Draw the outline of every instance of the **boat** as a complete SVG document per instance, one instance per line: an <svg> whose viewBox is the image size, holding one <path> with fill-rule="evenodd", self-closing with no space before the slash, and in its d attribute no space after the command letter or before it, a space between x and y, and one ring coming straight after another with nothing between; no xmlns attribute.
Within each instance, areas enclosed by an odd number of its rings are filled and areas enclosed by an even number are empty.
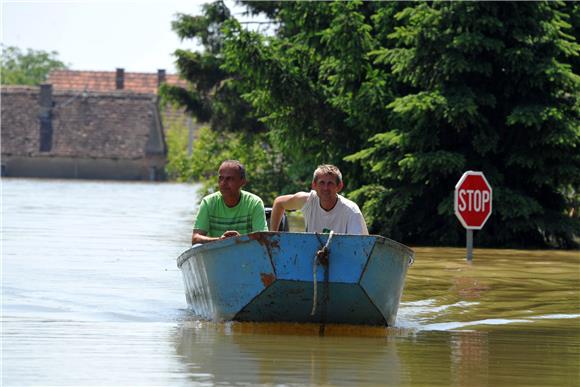
<svg viewBox="0 0 580 387"><path fill-rule="evenodd" d="M216 321L240 321L372 325L394 326L398 308L403 291L406 273L414 258L414 251L403 244L378 235L325 234L290 232L256 232L250 234L229 238L191 247L178 257L177 265L181 270L184 282L187 303L195 315L202 319Z"/></svg>

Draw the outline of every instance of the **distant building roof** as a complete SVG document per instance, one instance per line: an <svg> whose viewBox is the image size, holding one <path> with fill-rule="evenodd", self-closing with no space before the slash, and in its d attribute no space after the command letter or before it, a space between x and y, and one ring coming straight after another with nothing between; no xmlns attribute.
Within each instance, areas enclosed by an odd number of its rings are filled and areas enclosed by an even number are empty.
<svg viewBox="0 0 580 387"><path fill-rule="evenodd" d="M164 70L159 70L155 73L126 73L120 68L115 71L83 71L65 70L51 71L46 83L37 87L3 85L1 89L1 123L0 138L2 161L2 172L9 176L77 177L94 178L162 179L167 150L165 140L164 127L185 127L193 131L192 120L184 109L169 105L159 106L158 86L164 83L187 88L188 83L174 74L166 74Z"/></svg>
<svg viewBox="0 0 580 387"><path fill-rule="evenodd" d="M84 90L100 92L107 92L123 90L138 93L157 94L158 87L161 82L186 87L188 83L175 74L166 74L164 70L160 70L156 73L145 73L125 72L122 68L115 71L87 71L65 70L54 70L49 73L47 83L52 84L55 90ZM119 87L119 82L121 78L121 87Z"/></svg>

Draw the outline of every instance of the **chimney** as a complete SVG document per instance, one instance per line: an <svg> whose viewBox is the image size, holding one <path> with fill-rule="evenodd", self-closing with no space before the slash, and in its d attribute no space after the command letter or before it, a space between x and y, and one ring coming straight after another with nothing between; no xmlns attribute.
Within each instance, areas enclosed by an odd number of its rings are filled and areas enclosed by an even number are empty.
<svg viewBox="0 0 580 387"><path fill-rule="evenodd" d="M122 68L117 68L116 71L116 88L117 90L121 90L124 89L124 69Z"/></svg>
<svg viewBox="0 0 580 387"><path fill-rule="evenodd" d="M159 86L166 81L166 73L165 69L158 69L157 73L158 77L158 86Z"/></svg>
<svg viewBox="0 0 580 387"><path fill-rule="evenodd" d="M39 103L39 108L40 141L39 148L40 152L49 152L52 147L53 128L52 125L52 110L53 106L52 89L52 84L40 84Z"/></svg>

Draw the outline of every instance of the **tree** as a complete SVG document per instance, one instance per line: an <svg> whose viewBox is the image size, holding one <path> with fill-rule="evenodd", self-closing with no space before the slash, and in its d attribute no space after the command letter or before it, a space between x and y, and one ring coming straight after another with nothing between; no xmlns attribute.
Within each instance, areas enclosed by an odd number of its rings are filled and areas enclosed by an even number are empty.
<svg viewBox="0 0 580 387"><path fill-rule="evenodd" d="M24 54L19 48L11 46L7 47L2 45L1 74L1 83L4 85L38 85L46 81L49 71L68 68L64 63L57 59L58 54L56 51L48 52L40 50L29 49Z"/></svg>
<svg viewBox="0 0 580 387"><path fill-rule="evenodd" d="M244 90L240 88L239 75L223 68L223 37L222 25L227 21L232 19L231 13L222 0L203 5L203 14L196 16L180 14L171 26L181 39L194 39L199 41L204 48L200 53L181 49L175 52L178 70L182 77L190 82L187 88L164 84L161 88L161 94L164 102L182 106L200 122L208 124L209 128L204 128L199 134L191 156L184 153L183 142L178 141L179 133L169 133L171 140L168 157L171 175L179 174L179 180L196 180L202 182L202 194L206 193L217 185L216 172L222 160L234 158L244 163L248 171L249 181L246 189L260 193L265 203L272 202L277 193L292 181L286 177L284 168L285 158L270 141L266 127L262 121L258 120L251 106L242 96Z"/></svg>
<svg viewBox="0 0 580 387"><path fill-rule="evenodd" d="M578 46L567 22L571 7L558 2L508 3L438 2L430 3L352 2L325 3L305 2L246 3L252 12L264 11L280 25L274 37L248 31L234 19L225 21L224 69L238 75L243 97L252 104L258 117L265 122L286 154L302 156L295 169L303 171L304 161L311 166L322 160L338 163L359 187L351 196L360 202L373 231L412 244L463 244L463 231L453 215L452 188L465 169L483 170L494 188L494 214L479 236L480 245L511 246L574 246L574 238L580 234L579 218L568 216L566 210L576 206L580 175L578 111L578 78L570 65L578 55Z"/></svg>
<svg viewBox="0 0 580 387"><path fill-rule="evenodd" d="M343 157L358 150L367 137L384 126L384 105L392 96L388 76L374 70L368 52L376 47L377 41L369 22L377 9L393 10L401 6L397 3L352 2L244 2L252 12L266 12L279 26L275 37L249 31L233 20L226 24L227 38L224 48L225 59L224 68L241 75L240 80L247 92L243 94L269 128L278 146L288 155L300 155L293 160L292 169L306 181L317 164L330 162L338 165L348 177L349 188L356 184L361 172L357 166L343 162Z"/></svg>
<svg viewBox="0 0 580 387"><path fill-rule="evenodd" d="M351 158L365 163L376 171L378 167L400 172L390 180L376 174L383 188L380 201L370 207L385 206L390 210L381 222L383 229L412 243L422 243L426 236L434 243L457 243L461 237L452 215L452 199L449 190L465 169L483 170L494 188L494 214L480 236L480 243L488 245L542 246L551 243L566 247L574 245L574 236L579 234L579 221L565 214L572 204L564 193L569 188L578 193L580 174L578 115L578 78L566 61L578 54L578 45L565 33L567 25L557 3L435 3L431 5L424 3L407 8L396 16L402 23L390 36L397 45L376 51L376 63L390 67L398 80L411 88L412 92L399 97L388 106L391 112L391 130L373 136L370 146ZM369 191L376 195L377 189L373 185Z"/></svg>
<svg viewBox="0 0 580 387"><path fill-rule="evenodd" d="M338 164L346 175L350 197L361 203L371 230L409 244L463 245L464 232L453 215L452 194L454 184L466 169L483 170L494 188L494 213L484 230L477 235L480 246L573 246L580 232L579 217L568 215L578 210L580 167L578 113L577 37L578 5L569 3L377 2L243 2L250 13L265 13L276 27L275 34L252 31L233 17L220 1L207 6L204 17L181 18L182 36L200 38L207 48L205 54L182 53L178 63L195 87L180 94L191 111L206 112L213 130L245 134L266 133L267 146L278 153L287 179L306 188L313 166L324 161ZM266 173L276 169L261 168ZM253 145L244 143L246 151Z"/></svg>

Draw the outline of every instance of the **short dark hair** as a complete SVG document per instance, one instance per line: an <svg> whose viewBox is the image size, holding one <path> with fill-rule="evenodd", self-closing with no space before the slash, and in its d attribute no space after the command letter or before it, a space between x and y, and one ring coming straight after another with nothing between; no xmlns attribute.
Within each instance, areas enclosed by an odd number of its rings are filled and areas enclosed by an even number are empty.
<svg viewBox="0 0 580 387"><path fill-rule="evenodd" d="M339 184L342 182L342 174L339 169L335 166L330 164L322 164L324 165L319 165L313 174L313 182L316 183L318 179L319 176L326 175L328 174L336 177L336 183Z"/></svg>
<svg viewBox="0 0 580 387"><path fill-rule="evenodd" d="M221 163L220 168L225 165L230 165L238 168L240 172L240 176L243 180L244 179L246 178L246 174L245 167L239 161L235 160L226 160Z"/></svg>

